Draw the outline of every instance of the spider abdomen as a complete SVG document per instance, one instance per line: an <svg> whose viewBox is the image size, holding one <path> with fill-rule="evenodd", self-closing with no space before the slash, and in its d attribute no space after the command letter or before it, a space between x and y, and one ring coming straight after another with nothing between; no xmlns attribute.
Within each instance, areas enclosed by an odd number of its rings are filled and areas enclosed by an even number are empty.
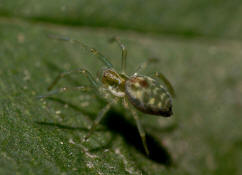
<svg viewBox="0 0 242 175"><path fill-rule="evenodd" d="M128 99L137 109L145 113L155 115L159 115L167 117L172 115L172 101L170 95L164 87L158 83L153 79L147 76L134 76L132 77L126 81L125 87L125 91Z"/></svg>

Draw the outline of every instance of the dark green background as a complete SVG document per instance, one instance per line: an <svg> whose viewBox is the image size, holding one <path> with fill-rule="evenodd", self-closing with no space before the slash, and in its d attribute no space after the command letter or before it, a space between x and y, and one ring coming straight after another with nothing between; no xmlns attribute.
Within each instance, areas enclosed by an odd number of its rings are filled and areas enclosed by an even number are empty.
<svg viewBox="0 0 242 175"><path fill-rule="evenodd" d="M25 0L11 1L0 0L0 174L97 174L101 175L118 174L164 174L229 175L241 173L242 153L241 124L242 102L241 98L242 90L242 2L238 0L231 1L219 0L210 1L206 0L185 0L181 1L175 0L150 1L138 0L128 1L114 0L105 0L95 1L91 0L77 1L56 0L48 1ZM142 146L130 112L124 110L120 105L116 105L107 115L106 119L93 135L87 143L81 142L98 111L106 104L91 93L71 92L54 96L53 98L40 101L35 96L46 93L46 88L50 82L59 72L77 68L87 68L95 77L103 65L78 46L49 39L47 34L54 34L66 36L81 40L88 45L94 47L108 57L117 69L120 70L120 49L115 45L108 43L108 39L113 36L119 36L128 49L128 73L132 74L137 66L150 57L159 58L159 63L150 66L144 73L148 74L154 70L164 72L175 87L177 97L174 101L174 115L170 118L164 118L139 114L143 124L148 134L148 144L152 153L151 158L147 158L141 150ZM77 75L60 82L59 87L86 84L86 80Z"/></svg>

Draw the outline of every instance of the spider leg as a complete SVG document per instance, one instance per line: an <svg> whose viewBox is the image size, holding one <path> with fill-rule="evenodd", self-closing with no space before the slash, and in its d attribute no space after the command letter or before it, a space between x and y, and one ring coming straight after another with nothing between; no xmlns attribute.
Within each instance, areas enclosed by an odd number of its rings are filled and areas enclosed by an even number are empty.
<svg viewBox="0 0 242 175"><path fill-rule="evenodd" d="M144 69L149 65L151 64L149 63L155 63L159 61L157 58L150 58L148 59L143 63L137 67L135 72L136 74L143 70Z"/></svg>
<svg viewBox="0 0 242 175"><path fill-rule="evenodd" d="M165 84L168 90L172 96L172 97L176 97L175 91L172 85L169 80L165 77L165 75L159 72L155 72L154 75L162 80Z"/></svg>
<svg viewBox="0 0 242 175"><path fill-rule="evenodd" d="M136 122L137 127L142 141L146 154L149 155L149 151L147 146L145 132L142 126L139 118L136 111L134 109L130 109L133 116Z"/></svg>
<svg viewBox="0 0 242 175"><path fill-rule="evenodd" d="M134 109L130 108L126 98L123 99L123 104L125 108L130 110L134 118L135 119L139 134L141 138L143 146L147 155L149 155L149 151L147 146L145 132L142 126L137 113Z"/></svg>
<svg viewBox="0 0 242 175"><path fill-rule="evenodd" d="M113 67L112 65L107 58L95 49L93 48L91 48L86 45L80 41L75 39L70 39L72 38L66 37L53 35L49 35L47 36L53 39L64 41L67 41L73 43L80 44L81 47L86 50L92 53L93 55L97 56L97 58L103 62L108 68Z"/></svg>
<svg viewBox="0 0 242 175"><path fill-rule="evenodd" d="M108 110L109 110L112 104L113 103L110 103L108 104L99 112L97 117L94 121L88 133L85 137L84 140L86 140L91 136L93 132L96 128L97 126L103 118Z"/></svg>
<svg viewBox="0 0 242 175"><path fill-rule="evenodd" d="M98 88L98 84L97 83L92 76L91 73L84 69L77 69L79 70L74 70L66 72L64 72L60 73L50 85L47 89L49 92L52 88L53 90L53 88L59 81L60 80L66 76L74 73L80 73L86 76L91 84L94 88Z"/></svg>
<svg viewBox="0 0 242 175"><path fill-rule="evenodd" d="M118 37L114 37L109 40L112 42L117 42L117 43L121 49L122 51L122 61L121 68L122 72L120 73L125 73L126 69L126 62L127 54L127 50Z"/></svg>
<svg viewBox="0 0 242 175"><path fill-rule="evenodd" d="M72 90L75 91L73 90L78 91L86 91L90 90L90 88L85 86L80 86L76 87L66 87L58 89L57 89L50 91L46 94L38 96L38 98L45 98L51 96L55 94L64 92Z"/></svg>

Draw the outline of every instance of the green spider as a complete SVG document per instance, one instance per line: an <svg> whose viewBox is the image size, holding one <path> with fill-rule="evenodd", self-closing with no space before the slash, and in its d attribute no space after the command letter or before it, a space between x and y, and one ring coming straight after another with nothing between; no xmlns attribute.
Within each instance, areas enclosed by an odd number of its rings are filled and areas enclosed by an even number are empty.
<svg viewBox="0 0 242 175"><path fill-rule="evenodd" d="M121 42L119 38L115 37L110 40L113 42L117 42L122 51L122 56L121 73L117 72L107 58L93 48L90 48L78 40L63 37L55 36L49 36L52 38L59 40L68 41L72 43L78 43L83 48L89 51L94 55L96 55L98 59L104 63L105 67L102 71L101 75L96 81L93 77L90 72L84 69L81 69L60 73L48 88L49 93L39 97L44 98L57 93L64 92L68 90L81 90L85 91L89 89L88 87L84 86L61 88L56 90L52 90L54 86L58 83L58 81L64 77L74 73L79 73L86 76L91 84L92 88L94 88L98 95L100 95L109 101L105 107L99 112L97 117L93 123L88 134L86 135L85 140L89 138L106 113L111 107L113 105L117 103L121 99L125 108L130 110L135 120L146 154L149 155L149 151L146 142L145 132L142 126L136 111L132 106L133 106L140 111L147 114L169 117L173 114L172 109L172 99L175 95L174 90L171 84L165 76L161 73L156 72L152 75L159 78L166 84L166 88L157 81L149 76L139 75L139 71L145 68L152 60L151 58L137 68L134 74L130 76L126 74L125 70L126 68L126 63L127 51L125 47Z"/></svg>

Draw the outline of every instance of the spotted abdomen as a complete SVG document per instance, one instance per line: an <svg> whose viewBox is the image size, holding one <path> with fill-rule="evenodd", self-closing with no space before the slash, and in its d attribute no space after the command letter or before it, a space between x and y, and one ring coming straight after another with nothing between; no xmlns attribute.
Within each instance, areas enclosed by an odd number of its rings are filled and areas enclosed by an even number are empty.
<svg viewBox="0 0 242 175"><path fill-rule="evenodd" d="M172 115L172 100L170 96L170 95L165 88L153 79L149 77L145 76L133 76L128 80L126 81L125 88L126 94L129 101L139 110L145 113L149 114L165 116L167 117Z"/></svg>

